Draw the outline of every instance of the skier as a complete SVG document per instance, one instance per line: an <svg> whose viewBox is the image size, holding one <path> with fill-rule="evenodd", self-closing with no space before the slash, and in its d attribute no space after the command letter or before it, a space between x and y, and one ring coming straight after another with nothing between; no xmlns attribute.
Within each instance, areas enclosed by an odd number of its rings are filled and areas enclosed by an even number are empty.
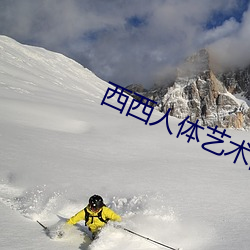
<svg viewBox="0 0 250 250"><path fill-rule="evenodd" d="M94 239L97 235L102 227L104 227L106 223L110 220L119 222L121 221L121 217L112 210L110 208L106 207L101 196L97 195L94 195L89 198L89 203L86 207L70 218L67 222L67 224L71 225L75 224L81 220L85 220L85 224L89 229L92 233L92 238Z"/></svg>

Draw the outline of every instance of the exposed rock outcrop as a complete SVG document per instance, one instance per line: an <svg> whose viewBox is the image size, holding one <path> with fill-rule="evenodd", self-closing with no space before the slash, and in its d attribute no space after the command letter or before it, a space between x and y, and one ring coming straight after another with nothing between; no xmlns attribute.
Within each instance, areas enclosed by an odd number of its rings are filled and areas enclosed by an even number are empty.
<svg viewBox="0 0 250 250"><path fill-rule="evenodd" d="M218 125L219 127L230 128L245 128L249 126L249 107L245 102L234 97L227 89L227 85L220 81L215 75L211 69L210 65L209 54L207 50L203 49L196 54L187 59L185 63L178 69L178 74L173 86L169 88L162 101L160 109L166 112L167 108L172 108L171 115L182 119L190 115L190 121L202 120L201 124L205 126L213 126Z"/></svg>
<svg viewBox="0 0 250 250"><path fill-rule="evenodd" d="M246 97L250 97L250 66L248 69L244 70L219 74L214 73L210 64L209 52L205 49L203 49L186 60L177 70L177 76L173 84L169 87L166 86L156 87L148 91L144 90L143 95L153 100L157 101L158 105L156 108L165 113L171 107L171 111L170 115L183 119L189 116L189 119L194 122L198 119L200 120L200 124L204 126L217 126L225 128L236 128L238 129L250 127L250 110L246 102L243 100L237 98L232 94L241 93Z"/></svg>

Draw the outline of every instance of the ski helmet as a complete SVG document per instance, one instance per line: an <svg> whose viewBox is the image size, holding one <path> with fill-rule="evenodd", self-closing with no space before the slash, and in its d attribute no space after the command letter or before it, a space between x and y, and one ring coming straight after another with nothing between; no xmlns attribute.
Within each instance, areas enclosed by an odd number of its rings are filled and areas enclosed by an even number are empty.
<svg viewBox="0 0 250 250"><path fill-rule="evenodd" d="M95 195L91 196L89 200L89 204L90 208L94 210L98 210L103 207L104 204L103 201L102 197L98 195Z"/></svg>

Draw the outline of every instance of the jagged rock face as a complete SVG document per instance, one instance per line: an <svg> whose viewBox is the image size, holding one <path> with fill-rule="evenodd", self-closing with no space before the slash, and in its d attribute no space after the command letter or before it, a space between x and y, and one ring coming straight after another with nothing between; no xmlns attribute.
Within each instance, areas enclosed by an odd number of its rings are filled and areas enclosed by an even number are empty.
<svg viewBox="0 0 250 250"><path fill-rule="evenodd" d="M161 103L162 101L163 96L165 95L168 89L168 87L166 86L160 86L162 87L156 86L149 90L145 89L142 84L133 84L126 86L126 90L127 89L133 92L132 94L130 93L127 94L131 95L134 99L139 100L140 100L140 96L138 99L138 96L133 93L135 92L152 100L158 103ZM156 106L155 104L149 103L149 105Z"/></svg>
<svg viewBox="0 0 250 250"><path fill-rule="evenodd" d="M250 124L249 108L246 103L235 98L226 88L232 89L234 85L231 83L226 85L220 81L218 79L214 74L209 65L209 55L206 50L202 50L190 58L178 69L178 74L173 86L169 88L167 92L164 96L158 110L165 112L171 107L171 115L183 119L189 116L190 120L194 122L199 119L201 124L205 126L213 126L218 125L219 127L230 128L247 128ZM250 76L244 73L246 76L246 81L240 83L243 84L249 83L248 78ZM235 86L232 92L233 94L235 91Z"/></svg>
<svg viewBox="0 0 250 250"><path fill-rule="evenodd" d="M128 85L126 88L132 91L132 92L143 93L146 91L143 85L141 84L130 84L132 85Z"/></svg>
<svg viewBox="0 0 250 250"><path fill-rule="evenodd" d="M222 74L218 74L218 79L220 79L225 85L229 92L234 94L239 93L240 93L249 100L250 100L250 66L249 66L244 69L231 70Z"/></svg>
<svg viewBox="0 0 250 250"><path fill-rule="evenodd" d="M125 87L159 103L155 108L162 112L166 113L169 108L171 108L170 115L178 118L183 119L189 116L191 121L195 123L198 118L201 125L214 127L217 126L225 128L234 128L241 129L250 127L250 110L246 102L236 98L233 94L239 93L246 98L250 100L250 66L243 70L230 71L222 73L214 72L211 68L209 54L207 50L203 49L186 60L177 70L177 77L171 86L155 86L149 90L144 89L141 85L132 85ZM137 99L139 97L132 94L133 97Z"/></svg>

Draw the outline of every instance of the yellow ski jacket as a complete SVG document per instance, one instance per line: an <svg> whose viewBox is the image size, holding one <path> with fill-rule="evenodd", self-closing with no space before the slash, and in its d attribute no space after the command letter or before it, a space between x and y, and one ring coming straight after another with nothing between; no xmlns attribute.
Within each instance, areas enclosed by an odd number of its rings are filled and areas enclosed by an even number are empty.
<svg viewBox="0 0 250 250"><path fill-rule="evenodd" d="M109 208L105 206L103 206L99 211L95 212L91 211L88 207L85 208L89 214L89 216L88 221L85 221L86 224L92 233L95 233L107 223L103 222L109 220L121 222L121 217L112 210ZM67 221L67 225L68 224L74 225L75 224L81 220L85 220L85 210L83 209L73 216ZM103 220L105 221L103 221L98 218L98 216L100 213L101 210L101 217Z"/></svg>

